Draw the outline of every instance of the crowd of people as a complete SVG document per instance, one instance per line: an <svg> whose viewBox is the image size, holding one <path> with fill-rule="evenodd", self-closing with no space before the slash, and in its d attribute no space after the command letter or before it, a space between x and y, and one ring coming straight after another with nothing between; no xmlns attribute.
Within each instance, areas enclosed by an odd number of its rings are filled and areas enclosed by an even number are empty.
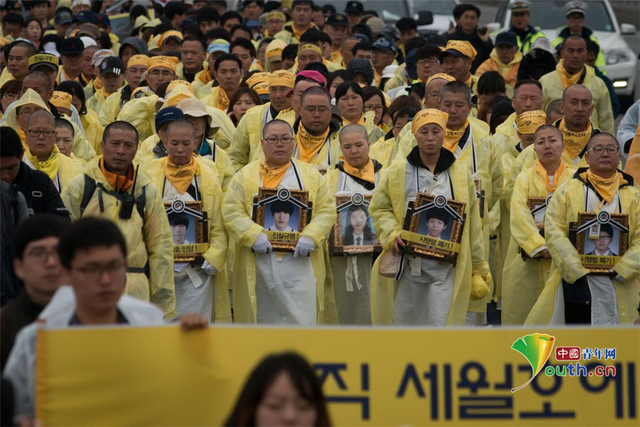
<svg viewBox="0 0 640 427"><path fill-rule="evenodd" d="M149 1L0 1L0 165L2 184L2 363L4 376L25 385L34 351L34 329L24 328L39 318L53 326L114 323L156 324L179 317L187 329L211 322L311 325L483 325L568 324L615 325L635 322L640 296L640 120L638 100L626 113L615 135L614 120L622 109L604 67L603 47L584 23L589 8L581 1L566 1L566 24L551 41L529 21L529 0L511 0L511 25L493 34L478 25L481 10L473 4L459 4L451 11L456 24L443 34L422 34L411 16L388 25L359 1L348 1L345 10L307 0L279 1L245 0L232 11L225 0ZM112 32L110 15L128 13L126 37ZM32 415L33 396L19 384L17 408Z"/></svg>

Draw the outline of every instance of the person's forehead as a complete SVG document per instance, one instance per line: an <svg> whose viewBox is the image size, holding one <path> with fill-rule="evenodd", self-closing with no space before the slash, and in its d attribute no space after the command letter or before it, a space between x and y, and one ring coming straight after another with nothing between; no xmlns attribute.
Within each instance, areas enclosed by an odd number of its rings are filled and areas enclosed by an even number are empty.
<svg viewBox="0 0 640 427"><path fill-rule="evenodd" d="M574 48L578 48L582 47L586 49L586 41L581 38L577 38L573 37L575 38L569 38L564 41L563 44L567 49L569 47Z"/></svg>
<svg viewBox="0 0 640 427"><path fill-rule="evenodd" d="M307 105L330 105L330 102L327 96L321 94L317 94L313 93L315 94L310 94L304 97L304 104Z"/></svg>
<svg viewBox="0 0 640 427"><path fill-rule="evenodd" d="M76 250L73 256L73 260L77 263L82 263L86 264L91 263L98 263L103 264L125 259L121 249L118 245L113 245L111 246L97 246L81 249L83 250Z"/></svg>
<svg viewBox="0 0 640 427"><path fill-rule="evenodd" d="M73 132L68 127L64 126L59 126L55 128L56 132L56 133L63 134L69 134L69 135Z"/></svg>
<svg viewBox="0 0 640 427"><path fill-rule="evenodd" d="M110 129L109 133L108 140L135 140L135 131L131 129L113 128L115 129Z"/></svg>
<svg viewBox="0 0 640 427"><path fill-rule="evenodd" d="M527 83L529 84L524 84L518 87L515 91L516 96L525 95L530 96L528 95L536 94L541 95L542 93L541 89L536 85L532 83Z"/></svg>
<svg viewBox="0 0 640 427"><path fill-rule="evenodd" d="M23 45L16 45L11 49L10 54L17 55L22 55L26 53L27 47Z"/></svg>
<svg viewBox="0 0 640 427"><path fill-rule="evenodd" d="M610 136L605 134L597 134L599 135L593 137L590 142L590 147L601 146L618 145L618 142Z"/></svg>
<svg viewBox="0 0 640 427"><path fill-rule="evenodd" d="M219 69L238 69L240 68L236 62L232 60L225 60L221 62L219 66Z"/></svg>
<svg viewBox="0 0 640 427"><path fill-rule="evenodd" d="M270 125L267 129L265 136L285 134L292 134L292 129L288 126L283 123L275 123Z"/></svg>
<svg viewBox="0 0 640 427"><path fill-rule="evenodd" d="M465 93L459 92L445 91L442 96L443 102L445 99L454 100L461 100L466 102L468 99Z"/></svg>
<svg viewBox="0 0 640 427"><path fill-rule="evenodd" d="M591 92L585 88L575 87L573 88L569 88L565 93L565 100L592 100Z"/></svg>
<svg viewBox="0 0 640 427"><path fill-rule="evenodd" d="M196 49L203 50L202 45L199 41L193 40L187 40L182 42L182 45L181 45L183 49Z"/></svg>
<svg viewBox="0 0 640 427"><path fill-rule="evenodd" d="M53 128L55 123L54 118L47 115L41 114L40 114L30 120L30 124L33 126L41 126L48 125Z"/></svg>
<svg viewBox="0 0 640 427"><path fill-rule="evenodd" d="M25 252L38 248L44 248L57 247L59 243L59 236L48 236L46 237L30 241L25 247Z"/></svg>

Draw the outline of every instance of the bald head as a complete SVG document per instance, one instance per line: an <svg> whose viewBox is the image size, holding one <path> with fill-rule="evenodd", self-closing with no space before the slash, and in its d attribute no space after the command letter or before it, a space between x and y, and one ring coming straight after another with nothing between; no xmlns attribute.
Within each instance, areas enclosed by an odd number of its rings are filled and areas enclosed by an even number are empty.
<svg viewBox="0 0 640 427"><path fill-rule="evenodd" d="M575 84L566 88L563 92L562 100L565 102L573 97L587 98L592 102L592 95L590 90L585 86L581 84Z"/></svg>
<svg viewBox="0 0 640 427"><path fill-rule="evenodd" d="M55 127L55 117L49 111L45 110L37 110L30 114L27 121L27 128L30 128L32 124L39 120L39 123L44 123L51 126L52 128Z"/></svg>
<svg viewBox="0 0 640 427"><path fill-rule="evenodd" d="M562 100L560 104L560 110L565 118L565 122L569 130L576 132L581 132L586 130L589 125L589 119L593 111L593 105L591 92L583 85L576 84L568 87L563 93Z"/></svg>
<svg viewBox="0 0 640 427"><path fill-rule="evenodd" d="M339 135L341 145L345 139L352 135L358 135L364 139L364 140L368 140L368 134L366 129L364 126L357 124L351 124L346 126L341 129Z"/></svg>
<svg viewBox="0 0 640 427"><path fill-rule="evenodd" d="M45 103L49 103L50 100L53 94L52 82L49 76L45 73L41 71L31 71L24 79L22 85L22 95L27 89L31 89L38 93Z"/></svg>
<svg viewBox="0 0 640 427"><path fill-rule="evenodd" d="M596 143L600 142L604 144L609 144L613 143L614 145L619 146L618 140L612 135L603 131L592 136L589 140L587 144L587 149L591 149Z"/></svg>

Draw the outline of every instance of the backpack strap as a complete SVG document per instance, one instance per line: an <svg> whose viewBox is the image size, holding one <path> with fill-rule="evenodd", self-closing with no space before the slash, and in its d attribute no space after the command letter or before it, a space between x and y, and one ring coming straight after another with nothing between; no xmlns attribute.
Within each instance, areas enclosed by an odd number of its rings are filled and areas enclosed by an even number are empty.
<svg viewBox="0 0 640 427"><path fill-rule="evenodd" d="M96 181L94 180L85 173L84 176L84 187L82 200L80 206L80 216L82 216L97 187Z"/></svg>

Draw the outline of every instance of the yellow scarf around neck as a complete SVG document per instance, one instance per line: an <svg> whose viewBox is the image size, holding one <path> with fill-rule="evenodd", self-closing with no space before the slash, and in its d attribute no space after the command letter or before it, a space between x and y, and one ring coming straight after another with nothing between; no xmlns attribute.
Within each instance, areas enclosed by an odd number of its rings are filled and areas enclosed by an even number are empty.
<svg viewBox="0 0 640 427"><path fill-rule="evenodd" d="M567 166L564 162L560 162L559 166L556 170L554 174L554 179L553 186L550 186L547 172L545 168L541 163L540 160L536 160L535 167L536 171L543 180L546 186L548 193L553 193L556 189L558 185L560 177L565 170Z"/></svg>
<svg viewBox="0 0 640 427"><path fill-rule="evenodd" d="M120 192L125 191L133 185L134 171L133 165L130 165L126 176L120 175L109 171L105 168L104 163L104 159L102 156L99 161L99 165L102 173L107 181L110 185L116 192ZM122 184L118 185L120 180L122 180Z"/></svg>
<svg viewBox="0 0 640 427"><path fill-rule="evenodd" d="M312 27L301 29L296 28L295 24L292 23L291 26L294 35L299 41L301 37L308 29L309 29Z"/></svg>
<svg viewBox="0 0 640 427"><path fill-rule="evenodd" d="M202 71L198 73L197 78L201 82L206 85L207 84L213 80L212 73L211 75L210 71L208 67Z"/></svg>
<svg viewBox="0 0 640 427"><path fill-rule="evenodd" d="M216 92L216 107L221 110L227 112L225 111L229 108L230 102L230 100L226 92L222 87L218 87L218 89Z"/></svg>
<svg viewBox="0 0 640 427"><path fill-rule="evenodd" d="M359 169L355 168L345 161L343 163L343 168L346 173L361 179L372 184L375 184L375 173L373 161L369 157L367 164L363 168ZM340 158L344 160L343 156Z"/></svg>
<svg viewBox="0 0 640 427"><path fill-rule="evenodd" d="M198 163L196 161L194 157L192 157L189 163L185 165L176 165L169 161L168 157L164 157L164 170L166 178L169 180L180 194L184 194L188 189L191 184L194 177L199 171Z"/></svg>
<svg viewBox="0 0 640 427"><path fill-rule="evenodd" d="M311 162L320 151L326 141L329 134L329 128L327 128L323 134L319 136L314 136L309 133L300 121L296 138L297 142L298 154L299 159L307 163Z"/></svg>
<svg viewBox="0 0 640 427"><path fill-rule="evenodd" d="M573 132L566 128L565 118L562 118L559 128L563 134L564 144L565 144L564 151L568 154L570 159L576 158L582 151L588 142L592 132L592 126L590 121L586 130L582 132Z"/></svg>
<svg viewBox="0 0 640 427"><path fill-rule="evenodd" d="M562 58L556 66L556 71L557 71L564 89L574 84L577 84L580 79L583 70L581 70L577 73L572 75L568 73L564 66L564 61Z"/></svg>
<svg viewBox="0 0 640 427"><path fill-rule="evenodd" d="M344 125L357 124L364 126L365 122L365 118L363 113L358 120L354 122L352 122L345 118L345 122Z"/></svg>
<svg viewBox="0 0 640 427"><path fill-rule="evenodd" d="M619 189L620 186L623 182L623 178L621 173L617 171L609 178L604 178L597 175L592 172L591 169L587 169L586 174L585 173L587 179L592 185L600 196L602 196L607 203L611 203Z"/></svg>
<svg viewBox="0 0 640 427"><path fill-rule="evenodd" d="M284 176L286 172L289 168L291 166L291 162L279 167L271 167L267 164L266 159L263 159L260 165L260 174L262 181L262 187L269 188L277 188Z"/></svg>
<svg viewBox="0 0 640 427"><path fill-rule="evenodd" d="M54 180L58 173L60 164L60 156L61 154L56 144L54 144L51 152L49 156L46 160L42 161L38 160L37 156L33 155L28 148L25 152L30 162L39 170L45 173L52 180Z"/></svg>
<svg viewBox="0 0 640 427"><path fill-rule="evenodd" d="M468 120L466 120L463 126L458 130L452 130L447 127L445 131L444 143L444 147L448 150L455 154L456 149L460 140L464 134L469 124Z"/></svg>

